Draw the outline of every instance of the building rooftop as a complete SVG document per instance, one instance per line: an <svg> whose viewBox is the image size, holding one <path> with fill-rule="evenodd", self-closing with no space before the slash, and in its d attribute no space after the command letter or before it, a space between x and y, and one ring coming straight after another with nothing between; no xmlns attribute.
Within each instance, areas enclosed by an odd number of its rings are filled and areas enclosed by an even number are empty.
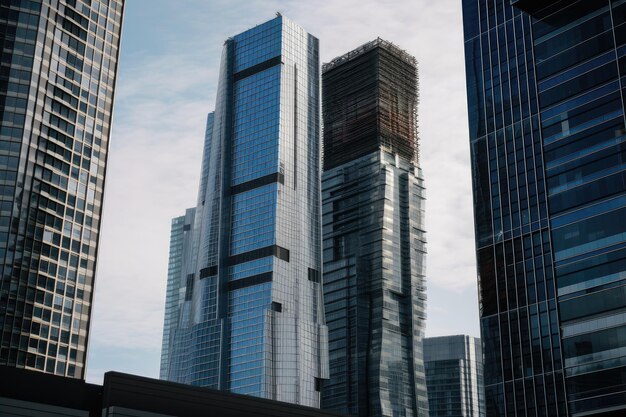
<svg viewBox="0 0 626 417"><path fill-rule="evenodd" d="M323 72L329 71L366 53L376 48L382 48L391 52L408 62L414 65L417 65L417 61L415 57L391 42L382 39L379 37L374 40L366 43L345 54L335 58L328 63L323 63L322 68Z"/></svg>

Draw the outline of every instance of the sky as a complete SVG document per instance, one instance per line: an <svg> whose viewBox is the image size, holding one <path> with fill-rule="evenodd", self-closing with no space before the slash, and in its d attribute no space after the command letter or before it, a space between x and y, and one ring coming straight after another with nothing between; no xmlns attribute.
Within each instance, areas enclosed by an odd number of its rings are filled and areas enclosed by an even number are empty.
<svg viewBox="0 0 626 417"><path fill-rule="evenodd" d="M378 37L393 42L418 59L420 99L419 116L420 157L426 183L427 276L428 314L426 336L465 334L479 336L475 257L461 9L460 0L126 0L110 150L108 162L103 217L87 367L87 382L101 383L104 373L111 370L158 378L159 369L171 218L184 214L185 209L194 205L197 193L206 116L214 107L220 57L224 40L272 18L278 11L320 39L321 61L326 62Z"/></svg>

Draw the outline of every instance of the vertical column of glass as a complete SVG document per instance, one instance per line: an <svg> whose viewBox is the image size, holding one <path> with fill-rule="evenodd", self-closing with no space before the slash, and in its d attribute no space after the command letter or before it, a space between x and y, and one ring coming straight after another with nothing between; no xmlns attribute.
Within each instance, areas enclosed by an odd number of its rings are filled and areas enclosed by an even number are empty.
<svg viewBox="0 0 626 417"><path fill-rule="evenodd" d="M623 215L626 211L624 149L624 69L626 41L624 13L626 6L623 2L606 0L590 3L570 4L534 13L532 29L545 166L561 326L566 383L570 413L585 413L626 407L626 390L622 383L626 370L626 356L621 350L626 342L626 319L622 312L626 304L624 273L626 269L626 222Z"/></svg>
<svg viewBox="0 0 626 417"><path fill-rule="evenodd" d="M359 251L359 245L368 246L375 235L367 239L358 237L360 196L367 196L370 207L374 205L374 192L377 169L368 169L369 165L377 166L377 158L369 155L364 161L356 160L325 171L322 183L323 196L322 214L324 234L324 297L326 320L329 331L329 357L330 379L324 382L322 393L322 408L346 414L358 414L360 410L368 410L367 391L359 382L367 378L366 366L370 344L367 339L371 327L368 304L363 296L358 297L359 293L366 294L367 283L357 273L357 255ZM340 219L344 222L341 227L336 227L334 223ZM367 222L367 218L362 215L363 221Z"/></svg>
<svg viewBox="0 0 626 417"><path fill-rule="evenodd" d="M169 254L167 284L162 342L160 372L159 379L167 379L169 365L171 360L170 355L170 346L172 342L172 337L175 333L179 322L179 304L180 278L182 269L183 255L183 238L185 222L185 216L180 216L172 219L171 224Z"/></svg>
<svg viewBox="0 0 626 417"><path fill-rule="evenodd" d="M484 344L486 400L487 415L527 415L548 416L567 415L565 400L551 243L549 229L537 92L530 17L511 7L509 1L464 0L463 4L471 152L472 164L482 340Z"/></svg>
<svg viewBox="0 0 626 417"><path fill-rule="evenodd" d="M379 320L381 331L380 350L377 355L380 359L379 388L381 415L424 415L428 413L422 346L425 323L425 300L423 267L425 251L425 240L422 220L423 210L422 183L414 175L412 163L383 152L381 156L384 175L380 177L384 185L384 197L381 216L382 222L382 245L380 249L382 310L373 314ZM389 256L390 252L400 256Z"/></svg>
<svg viewBox="0 0 626 417"><path fill-rule="evenodd" d="M275 65L235 81L233 89L234 103L230 185L235 186L278 172L281 72L281 65ZM268 328L270 324L269 310L272 300L272 281L229 291L227 316L228 324L228 361L227 378L229 391L270 398L271 379L268 347L271 342ZM234 194L231 199L231 226L229 232L228 256L234 256L276 244L277 227L276 223L277 197L279 184L272 183ZM280 19L275 19L234 37L234 74L281 55L282 23ZM248 277L253 266L244 262L229 267L228 282ZM273 263L270 258L252 263L264 265L263 271L273 271Z"/></svg>
<svg viewBox="0 0 626 417"><path fill-rule="evenodd" d="M34 300L25 300L27 282L20 284L19 270L15 276L13 268L17 239L17 227L11 227L12 218L19 219L19 213L14 213L14 200L18 177L23 177L24 164L20 162L22 148L28 148L32 121L26 126L26 115L29 101L35 103L37 91L30 88L31 80L36 83L39 75L33 73L41 10L41 1L33 1L28 7L17 4L13 6L3 4L0 10L2 14L0 30L4 35L2 39L2 53L0 79L0 112L2 126L0 130L0 184L0 331L0 364L24 367L26 351L32 342L42 355L35 358L39 369L44 369L47 350L47 336L40 339L40 328L31 343L28 333L21 334L22 325L28 328L32 327L31 317L23 315L26 305L32 312Z"/></svg>
<svg viewBox="0 0 626 417"><path fill-rule="evenodd" d="M410 301L405 307L407 316L411 318L411 332L406 335L410 352L407 359L414 364L408 379L413 379L415 395L411 390L408 395L417 397L415 405L418 415L428 415L429 410L423 348L423 340L425 336L427 299L426 287L426 272L425 189L422 170L412 162L405 167L408 173L402 173L402 179L405 185L401 188L401 201L404 206L403 221L401 227L406 235L403 239L403 247L402 254L409 250L410 256L402 256L405 263L403 272L406 286L410 288L405 291L410 294Z"/></svg>
<svg viewBox="0 0 626 417"><path fill-rule="evenodd" d="M279 303L281 311L273 313L276 361L277 398L319 407L321 379L327 376L327 364L324 359L327 348L324 342L326 333L324 321L321 281L320 168L319 60L318 41L303 29L289 20L282 17L283 25L282 50L281 107L279 169L284 169L284 183L279 194L277 210L277 246L289 249L289 263L277 259L273 283L273 301Z"/></svg>

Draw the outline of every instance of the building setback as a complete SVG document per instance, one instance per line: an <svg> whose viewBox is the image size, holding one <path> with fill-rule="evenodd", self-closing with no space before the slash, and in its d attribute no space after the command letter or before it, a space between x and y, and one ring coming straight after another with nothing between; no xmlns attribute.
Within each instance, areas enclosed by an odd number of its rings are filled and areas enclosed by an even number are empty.
<svg viewBox="0 0 626 417"><path fill-rule="evenodd" d="M485 417L482 352L480 339L461 335L428 338L424 338L424 359L428 392L429 410L429 417Z"/></svg>
<svg viewBox="0 0 626 417"><path fill-rule="evenodd" d="M423 182L417 156L417 68L416 59L389 42L377 39L323 65L324 172L322 181L324 262L324 302L329 334L330 379L323 384L322 408L362 416L426 416L428 411L422 349L426 302L424 268L425 247Z"/></svg>
<svg viewBox="0 0 626 417"><path fill-rule="evenodd" d="M479 277L481 326L484 355L487 416L617 416L626 413L626 262L626 201L624 83L626 72L626 2L601 0L589 1L463 0L468 101L477 256Z"/></svg>
<svg viewBox="0 0 626 417"><path fill-rule="evenodd" d="M304 405L319 407L321 380L328 377L327 329L324 323L321 280L319 77L318 40L279 14L276 18L228 39L224 45L215 112L207 124L200 187L194 221L189 226L192 236L188 251L183 250L181 272L185 290L180 292L178 322L170 333L165 379Z"/></svg>
<svg viewBox="0 0 626 417"><path fill-rule="evenodd" d="M0 42L3 48L0 69L0 364L78 378L84 378L87 344L92 304L110 127L124 1L30 0L26 1L3 1L0 7Z"/></svg>
<svg viewBox="0 0 626 417"><path fill-rule="evenodd" d="M185 264L184 255L192 252L190 246L192 242L193 235L191 231L191 226L194 222L195 208L187 209L186 214L172 219L171 228L169 252L168 273L162 344L160 375L160 379L167 379L168 369L170 365L170 352L178 326L180 322L181 304L185 301L186 285L186 274L183 274L183 265Z"/></svg>

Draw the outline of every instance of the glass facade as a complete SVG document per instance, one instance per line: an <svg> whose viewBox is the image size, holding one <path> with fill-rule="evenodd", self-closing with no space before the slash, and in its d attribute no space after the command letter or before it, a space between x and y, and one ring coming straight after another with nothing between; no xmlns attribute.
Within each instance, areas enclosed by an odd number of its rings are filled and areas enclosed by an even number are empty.
<svg viewBox="0 0 626 417"><path fill-rule="evenodd" d="M425 249L423 180L417 161L416 109L417 105L417 68L415 59L391 43L377 39L323 66L325 170L322 179L323 265L324 299L329 341L330 380L323 382L322 408L342 413L360 416L428 416L428 410L422 348L426 303L424 268Z"/></svg>
<svg viewBox="0 0 626 417"><path fill-rule="evenodd" d="M320 275L321 271L319 81L318 40L287 19L279 15L274 19L226 40L223 51L215 112L207 124L200 189L188 249L183 249L183 264L178 281L185 280L185 298L178 306L178 322L171 333L169 357L165 358L165 379L310 406L319 407L321 380L328 377L327 332L324 320Z"/></svg>
<svg viewBox="0 0 626 417"><path fill-rule="evenodd" d="M76 378L84 378L86 352L93 293L110 127L124 0L118 0L7 0L0 3L0 42L3 48L0 69L0 364L25 368Z"/></svg>
<svg viewBox="0 0 626 417"><path fill-rule="evenodd" d="M424 339L424 360L428 392L429 410L430 417L485 417L485 411L481 339L461 335L428 338Z"/></svg>
<svg viewBox="0 0 626 417"><path fill-rule="evenodd" d="M180 319L180 306L184 302L186 293L186 276L183 272L183 267L185 264L184 254L191 252L189 247L192 237L191 226L194 222L195 208L187 209L185 216L173 218L171 224L168 270L162 344L160 372L160 379L166 379L170 362L170 352Z"/></svg>
<svg viewBox="0 0 626 417"><path fill-rule="evenodd" d="M626 71L626 2L622 0L575 1L569 2L520 0L516 1L463 0L468 94L482 337L484 346L487 416L535 416L622 415L626 409L626 325L624 289L626 284L626 219L626 188L623 152L625 135L624 86Z"/></svg>

